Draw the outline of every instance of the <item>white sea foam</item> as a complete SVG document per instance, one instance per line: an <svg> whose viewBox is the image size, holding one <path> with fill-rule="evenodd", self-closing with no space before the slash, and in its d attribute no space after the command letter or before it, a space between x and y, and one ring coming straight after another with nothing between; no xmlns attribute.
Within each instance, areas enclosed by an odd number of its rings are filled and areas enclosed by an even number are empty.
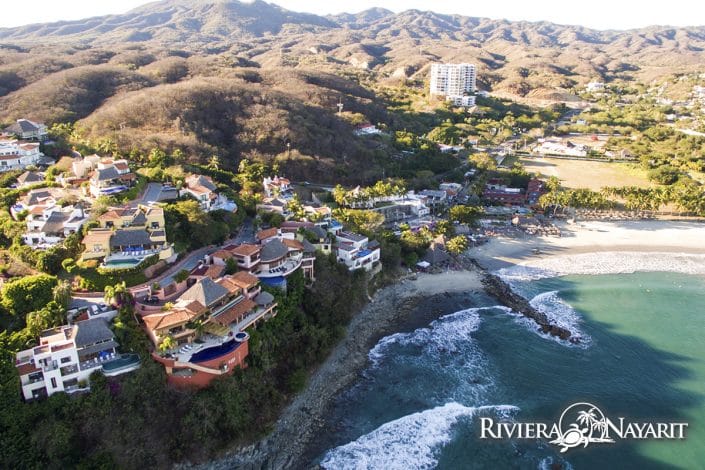
<svg viewBox="0 0 705 470"><path fill-rule="evenodd" d="M550 323L566 329L571 332L573 337L577 337L581 342L577 344L571 343L554 336L542 333L535 322L525 317L532 325L533 329L541 335L555 340L567 345L584 347L588 347L591 341L591 337L582 331L581 326L583 319L581 315L559 297L558 291L549 291L537 295L530 300L530 305L539 311L545 314Z"/></svg>
<svg viewBox="0 0 705 470"><path fill-rule="evenodd" d="M519 409L515 406L507 405L468 407L452 402L435 408L405 416L385 424L356 440L327 452L321 464L325 469L353 469L357 470L370 469L394 470L399 469L431 469L437 465L437 450L452 440L452 429L461 417L472 417L478 413L492 413L508 419Z"/></svg>
<svg viewBox="0 0 705 470"><path fill-rule="evenodd" d="M495 273L507 282L535 280L545 278L574 274L594 275L605 274L616 274L640 272L674 272L688 274L705 275L705 254L696 254L661 252L596 252L561 256L553 256L532 260L528 263L517 265L499 270Z"/></svg>
<svg viewBox="0 0 705 470"><path fill-rule="evenodd" d="M391 345L412 345L423 346L425 354L436 357L440 352L458 352L462 342L466 342L471 339L471 334L477 330L481 322L479 312L488 309L498 309L509 311L508 307L498 306L467 309L443 316L431 322L429 327L421 328L409 333L398 333L382 338L368 354L373 367L378 366L380 362L386 355Z"/></svg>

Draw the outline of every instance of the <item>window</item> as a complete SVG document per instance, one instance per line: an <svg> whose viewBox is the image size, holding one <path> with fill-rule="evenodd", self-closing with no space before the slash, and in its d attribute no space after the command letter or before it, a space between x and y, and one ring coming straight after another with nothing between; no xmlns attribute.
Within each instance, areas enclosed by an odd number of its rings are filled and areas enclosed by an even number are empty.
<svg viewBox="0 0 705 470"><path fill-rule="evenodd" d="M68 363L72 360L71 359L70 357L62 357L60 360L60 362L63 364Z"/></svg>
<svg viewBox="0 0 705 470"><path fill-rule="evenodd" d="M51 384L52 388L56 388L57 386L56 378L51 378Z"/></svg>

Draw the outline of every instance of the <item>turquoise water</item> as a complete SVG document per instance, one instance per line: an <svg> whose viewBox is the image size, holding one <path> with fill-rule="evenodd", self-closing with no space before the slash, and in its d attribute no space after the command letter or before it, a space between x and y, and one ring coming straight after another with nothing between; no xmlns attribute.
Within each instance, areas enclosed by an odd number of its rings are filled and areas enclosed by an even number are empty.
<svg viewBox="0 0 705 470"><path fill-rule="evenodd" d="M105 267L109 269L123 269L135 267L141 263L143 259L124 259L122 260L113 260L105 262Z"/></svg>
<svg viewBox="0 0 705 470"><path fill-rule="evenodd" d="M371 364L364 376L336 405L318 459L327 468L433 468L456 469L549 468L602 469L705 468L705 281L702 277L665 273L639 273L624 275L572 276L527 282L516 287L536 305L582 334L585 343L579 348L538 334L529 322L500 308L468 309L445 316L425 328L384 338L370 353ZM610 419L622 416L632 421L688 421L687 439L681 441L619 440L614 444L592 444L560 454L557 447L540 440L490 441L479 439L479 415L520 422L554 422L566 406L583 400L597 405Z"/></svg>
<svg viewBox="0 0 705 470"><path fill-rule="evenodd" d="M111 372L128 366L134 365L139 363L140 361L139 355L130 353L131 354L123 354L118 358L114 360L107 362L103 364L103 370L107 372Z"/></svg>

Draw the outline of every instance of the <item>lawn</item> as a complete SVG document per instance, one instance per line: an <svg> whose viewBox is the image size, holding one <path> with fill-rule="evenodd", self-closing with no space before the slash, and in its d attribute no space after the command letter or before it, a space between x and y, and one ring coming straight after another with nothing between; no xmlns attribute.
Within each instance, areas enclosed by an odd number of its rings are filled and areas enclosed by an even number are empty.
<svg viewBox="0 0 705 470"><path fill-rule="evenodd" d="M626 163L615 163L548 158L533 158L522 157L520 161L526 170L540 175L546 178L553 176L558 177L561 181L562 186L569 188L588 188L594 190L599 190L604 187L634 186L643 187L652 187L656 185L648 181L645 171L632 164Z"/></svg>

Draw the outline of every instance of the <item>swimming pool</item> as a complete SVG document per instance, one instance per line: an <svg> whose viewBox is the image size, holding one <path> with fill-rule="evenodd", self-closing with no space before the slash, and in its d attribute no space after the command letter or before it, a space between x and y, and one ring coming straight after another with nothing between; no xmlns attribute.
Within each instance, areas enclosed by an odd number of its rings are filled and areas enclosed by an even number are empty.
<svg viewBox="0 0 705 470"><path fill-rule="evenodd" d="M218 346L211 347L194 353L191 357L190 362L196 363L208 361L232 352L243 343L232 339Z"/></svg>
<svg viewBox="0 0 705 470"><path fill-rule="evenodd" d="M135 267L139 265L143 260L143 258L126 258L124 259L117 259L109 260L105 262L103 267L109 269L125 269Z"/></svg>
<svg viewBox="0 0 705 470"><path fill-rule="evenodd" d="M140 360L139 355L132 353L124 354L114 360L107 362L102 365L103 373L104 375L109 376L118 375L138 368L140 364Z"/></svg>

